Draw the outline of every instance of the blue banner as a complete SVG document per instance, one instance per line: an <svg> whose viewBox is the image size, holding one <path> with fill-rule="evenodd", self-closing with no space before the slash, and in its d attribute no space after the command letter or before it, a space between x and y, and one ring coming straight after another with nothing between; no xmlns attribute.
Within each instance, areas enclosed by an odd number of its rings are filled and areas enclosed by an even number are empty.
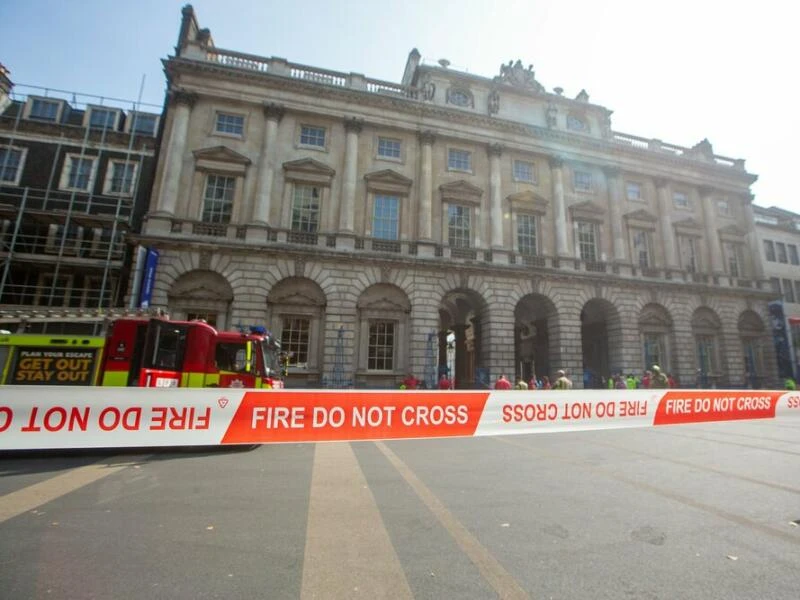
<svg viewBox="0 0 800 600"><path fill-rule="evenodd" d="M791 355L789 336L789 332L787 326L787 322L784 311L783 302L779 301L769 302L769 312L776 355L779 376L782 380L793 376L793 361Z"/></svg>
<svg viewBox="0 0 800 600"><path fill-rule="evenodd" d="M152 298L156 270L159 256L159 252L155 249L149 248L146 256L139 299L139 308L149 308Z"/></svg>

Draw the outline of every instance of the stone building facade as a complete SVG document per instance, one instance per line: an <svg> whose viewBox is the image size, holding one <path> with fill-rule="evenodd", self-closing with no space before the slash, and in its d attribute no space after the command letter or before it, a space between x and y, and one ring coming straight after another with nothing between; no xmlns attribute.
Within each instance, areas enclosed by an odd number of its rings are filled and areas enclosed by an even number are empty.
<svg viewBox="0 0 800 600"><path fill-rule="evenodd" d="M267 324L292 354L289 386L344 384L369 387L396 386L409 371L430 384L448 366L459 388L488 386L502 371L510 376L550 375L564 367L579 386L617 371L638 372L657 362L686 385L743 385L746 348L756 348L758 375L771 383L776 377L767 324L767 292L755 231L749 186L757 179L745 170L744 161L716 156L707 140L689 149L612 131L609 109L591 103L583 90L574 98L546 90L520 61L503 64L495 78L454 71L445 61L429 66L412 50L399 84L216 48L209 30L200 28L191 6L183 9L177 53L164 61L170 90L150 207L139 242L162 253L152 302L176 317L208 319L224 329L241 324Z"/></svg>

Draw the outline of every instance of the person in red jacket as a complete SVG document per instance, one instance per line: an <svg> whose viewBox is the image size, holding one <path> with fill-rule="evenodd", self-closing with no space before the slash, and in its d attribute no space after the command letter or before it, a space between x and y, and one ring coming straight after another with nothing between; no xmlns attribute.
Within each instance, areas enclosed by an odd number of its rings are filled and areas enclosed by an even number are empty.
<svg viewBox="0 0 800 600"><path fill-rule="evenodd" d="M438 389L443 390L447 390L451 389L452 385L450 380L446 374L442 374L439 380L438 385Z"/></svg>
<svg viewBox="0 0 800 600"><path fill-rule="evenodd" d="M413 390L417 389L420 381L416 379L413 374L409 373L403 381L402 384L406 390Z"/></svg>
<svg viewBox="0 0 800 600"><path fill-rule="evenodd" d="M512 383L507 379L505 374L501 374L495 384L495 389L500 390L508 390L512 389Z"/></svg>

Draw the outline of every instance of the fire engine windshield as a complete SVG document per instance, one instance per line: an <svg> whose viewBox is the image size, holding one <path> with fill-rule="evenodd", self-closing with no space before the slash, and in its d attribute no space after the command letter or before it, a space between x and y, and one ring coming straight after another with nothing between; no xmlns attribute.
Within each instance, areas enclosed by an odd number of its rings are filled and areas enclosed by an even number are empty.
<svg viewBox="0 0 800 600"><path fill-rule="evenodd" d="M142 363L144 367L171 370L181 370L183 363L187 334L186 327L166 322L154 321L149 324L145 344L145 359Z"/></svg>
<svg viewBox="0 0 800 600"><path fill-rule="evenodd" d="M262 352L264 357L265 367L265 374L269 376L274 376L280 372L279 353L277 348L268 340L262 342Z"/></svg>

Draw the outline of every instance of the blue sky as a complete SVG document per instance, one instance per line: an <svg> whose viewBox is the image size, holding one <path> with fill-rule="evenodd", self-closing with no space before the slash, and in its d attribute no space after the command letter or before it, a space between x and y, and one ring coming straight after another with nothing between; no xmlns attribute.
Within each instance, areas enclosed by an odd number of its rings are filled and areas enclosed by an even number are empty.
<svg viewBox="0 0 800 600"><path fill-rule="evenodd" d="M280 56L294 62L399 82L408 52L415 46L429 62L446 57L454 66L486 77L497 74L500 64L519 58L525 65L532 63L538 79L549 91L558 85L571 97L585 87L592 101L613 110L612 127L618 131L687 146L708 137L717 154L745 159L748 170L760 176L753 188L757 204L800 211L800 200L795 183L800 113L796 108L799 86L795 61L800 54L800 39L794 29L800 9L780 0L735 3L718 0L677 0L655 3L642 0L536 0L495 2L474 0L345 1L336 3L307 0L299 3L250 0L197 0L193 3L201 26L210 28L216 46L264 56ZM16 83L136 100L144 76L143 101L160 106L165 86L160 60L173 52L177 37L182 0L140 0L132 3L107 0L0 0L0 58Z"/></svg>

